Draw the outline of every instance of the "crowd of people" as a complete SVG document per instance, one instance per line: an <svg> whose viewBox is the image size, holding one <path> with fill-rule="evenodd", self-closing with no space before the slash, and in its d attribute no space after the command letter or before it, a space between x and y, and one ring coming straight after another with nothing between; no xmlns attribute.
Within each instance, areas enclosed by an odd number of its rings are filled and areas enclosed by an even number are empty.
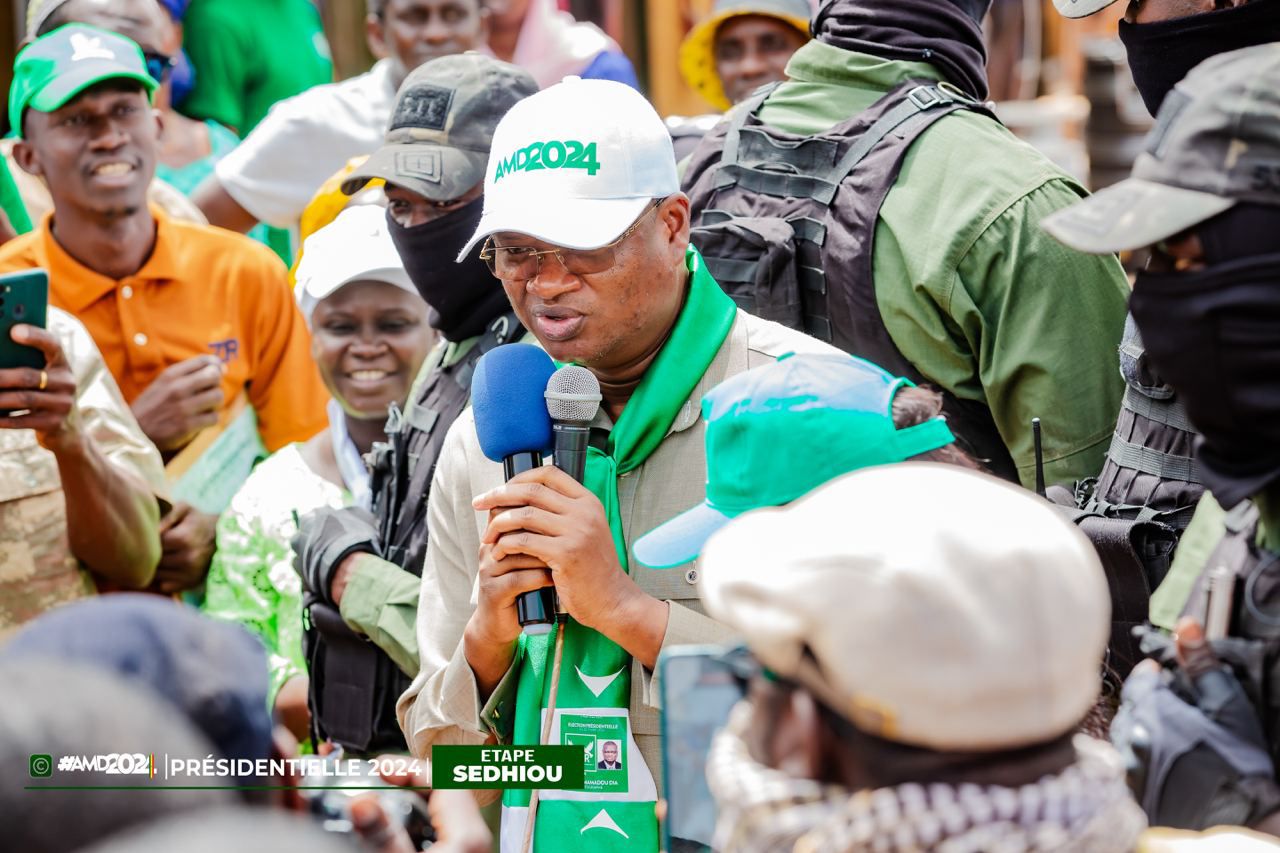
<svg viewBox="0 0 1280 853"><path fill-rule="evenodd" d="M680 71L715 113L660 117L616 41L547 0L368 0L366 27L373 69L338 82L312 0L31 0L7 102L11 133L0 148L0 549L0 753L14 769L0 786L5 848L27 852L245 849L439 851L1119 851L1280 848L1280 51L1280 0L1129 0L1118 32L1154 126L1128 180L1093 194L1000 124L988 102L983 0L717 0L681 46ZM584 466L494 462L471 390L525 344L593 379ZM708 793L701 822L663 825L672 788L664 663L696 650L742 691L692 771ZM435 746L578 744L590 730L584 788L428 790ZM386 752L421 762L365 781L375 794L334 797L281 768ZM72 775L56 759L105 753L194 760L195 778L136 792L99 766ZM546 633L526 629L524 602L553 588L556 614ZM1116 0L1053 0L1066 18L1093 16ZM47 275L47 307L15 282ZM496 417L524 416L503 398Z"/></svg>

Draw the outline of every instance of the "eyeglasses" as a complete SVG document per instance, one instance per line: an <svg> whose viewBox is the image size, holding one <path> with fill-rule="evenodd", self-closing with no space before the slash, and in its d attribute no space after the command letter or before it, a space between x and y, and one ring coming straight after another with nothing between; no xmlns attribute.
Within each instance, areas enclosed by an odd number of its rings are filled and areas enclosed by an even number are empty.
<svg viewBox="0 0 1280 853"><path fill-rule="evenodd" d="M144 52L145 67L149 75L158 83L163 84L167 78L171 75L176 64L174 57L168 55L152 52Z"/></svg>
<svg viewBox="0 0 1280 853"><path fill-rule="evenodd" d="M616 262L616 248L635 232L646 217L660 206L662 199L653 202L616 240L597 248L588 250L573 250L560 248L545 250L538 250L531 247L502 247L493 245L491 238L486 241L480 255L494 276L504 281L527 281L536 278L540 273L543 255L554 255L567 272L574 275L596 274L610 269Z"/></svg>

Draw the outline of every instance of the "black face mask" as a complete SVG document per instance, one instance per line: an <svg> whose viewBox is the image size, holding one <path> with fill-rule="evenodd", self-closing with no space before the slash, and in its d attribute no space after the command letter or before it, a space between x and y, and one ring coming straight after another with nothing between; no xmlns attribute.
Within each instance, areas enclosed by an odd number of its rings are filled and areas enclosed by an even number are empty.
<svg viewBox="0 0 1280 853"><path fill-rule="evenodd" d="M1129 305L1154 366L1177 392L1191 420L1202 435L1195 448L1207 485L1221 504L1228 509L1280 479L1280 254L1269 254L1216 264L1198 272L1162 274L1144 272L1138 274Z"/></svg>
<svg viewBox="0 0 1280 853"><path fill-rule="evenodd" d="M1148 24L1133 24L1122 20L1119 25L1119 35L1127 50L1128 62L1136 85L1149 112L1156 115L1167 94L1196 66L1213 56L1243 48L1280 41L1280 0L1253 0L1237 7Z"/></svg>
<svg viewBox="0 0 1280 853"><path fill-rule="evenodd" d="M450 341L461 341L481 333L497 317L511 309L500 284L474 250L461 262L455 262L456 255L478 228L483 208L483 198L479 198L441 218L407 229L387 215L389 232L409 276L420 294L430 307L429 322Z"/></svg>

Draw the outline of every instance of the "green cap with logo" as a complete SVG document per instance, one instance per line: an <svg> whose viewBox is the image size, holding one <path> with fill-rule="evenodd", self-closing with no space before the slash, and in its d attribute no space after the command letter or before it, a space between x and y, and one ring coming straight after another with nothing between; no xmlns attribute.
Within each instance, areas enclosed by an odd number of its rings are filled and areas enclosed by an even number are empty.
<svg viewBox="0 0 1280 853"><path fill-rule="evenodd" d="M1280 205L1280 42L1223 53L1197 66L1166 98L1130 178L1043 220L1045 230L1071 248L1094 254L1107 254L1150 246L1180 234L1242 202Z"/></svg>
<svg viewBox="0 0 1280 853"><path fill-rule="evenodd" d="M23 117L27 108L46 113L59 109L85 90L101 82L114 79L125 79L137 82L151 96L158 84L148 73L141 48L133 41L119 34L83 24L68 24L32 42L18 54L14 66L14 77L9 96L9 120L15 132L21 137Z"/></svg>
<svg viewBox="0 0 1280 853"><path fill-rule="evenodd" d="M892 402L899 389L913 384L861 359L846 355L792 355L733 377L712 389L703 399L707 475L706 500L636 540L633 549L637 561L653 568L673 568L694 560L711 535L737 516L754 509L785 505L832 479L861 468L899 462L952 443L956 439L942 417L898 430L893 422Z"/></svg>

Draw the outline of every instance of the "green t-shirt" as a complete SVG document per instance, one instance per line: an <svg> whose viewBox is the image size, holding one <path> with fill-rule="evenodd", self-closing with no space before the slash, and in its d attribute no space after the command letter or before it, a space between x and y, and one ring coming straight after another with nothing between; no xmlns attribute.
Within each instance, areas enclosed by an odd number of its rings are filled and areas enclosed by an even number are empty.
<svg viewBox="0 0 1280 853"><path fill-rule="evenodd" d="M19 234L24 234L32 230L32 224L8 167L6 159L0 156L0 208L4 213L13 229Z"/></svg>
<svg viewBox="0 0 1280 853"><path fill-rule="evenodd" d="M1037 151L989 118L969 112L943 118L914 144L879 215L873 260L876 296L884 321L897 348L928 379L959 397L986 403L1026 485L1033 483L1034 465L1031 420L1042 419L1047 482L1066 482L1098 474L1119 412L1123 386L1117 359L1128 299L1127 281L1117 258L1088 256L1066 248L1039 229L1041 218L1078 201L1087 192ZM786 70L790 79L771 95L759 114L764 123L795 134L819 134L868 107L901 82L911 79L941 79L940 73L929 64L885 60L812 41L794 54Z"/></svg>
<svg viewBox="0 0 1280 853"><path fill-rule="evenodd" d="M315 86L333 81L333 68L329 47L324 35L320 14L311 0L193 0L184 20L184 48L196 72L195 88L180 106L183 112L197 118L213 119L237 131L242 137L254 128L274 103Z"/></svg>

